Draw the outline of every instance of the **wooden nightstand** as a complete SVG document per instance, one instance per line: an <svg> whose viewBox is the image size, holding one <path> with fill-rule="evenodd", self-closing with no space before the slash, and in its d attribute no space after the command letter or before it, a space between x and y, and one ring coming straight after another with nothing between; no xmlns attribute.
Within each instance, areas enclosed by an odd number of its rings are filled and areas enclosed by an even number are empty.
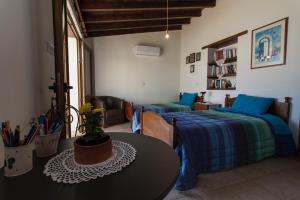
<svg viewBox="0 0 300 200"><path fill-rule="evenodd" d="M221 107L221 104L205 103L195 103L195 111L203 110L207 110Z"/></svg>

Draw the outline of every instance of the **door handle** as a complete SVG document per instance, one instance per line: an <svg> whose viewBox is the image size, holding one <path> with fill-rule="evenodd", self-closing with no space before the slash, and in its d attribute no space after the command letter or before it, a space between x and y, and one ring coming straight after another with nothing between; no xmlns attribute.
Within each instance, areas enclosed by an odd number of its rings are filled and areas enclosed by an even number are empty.
<svg viewBox="0 0 300 200"><path fill-rule="evenodd" d="M54 78L53 77L49 78L54 81L53 84L53 85L48 86L49 91L50 90L53 90L55 94L57 92L58 86ZM64 93L68 92L69 90L73 89L73 86L67 85L67 83L64 83L63 85L63 89ZM58 79L60 79L60 75L58 72Z"/></svg>
<svg viewBox="0 0 300 200"><path fill-rule="evenodd" d="M57 91L57 85L55 81L53 84L54 85L48 86L49 91L50 90L53 90L55 94ZM73 89L73 86L70 86L66 84L68 83L64 83L64 93L68 92L69 90Z"/></svg>
<svg viewBox="0 0 300 200"><path fill-rule="evenodd" d="M50 90L53 90L54 93L58 92L57 91L57 85L55 81L53 84L54 85L48 86L49 91Z"/></svg>
<svg viewBox="0 0 300 200"><path fill-rule="evenodd" d="M65 93L74 88L72 87L74 86L67 85L67 83L64 83L64 91Z"/></svg>
<svg viewBox="0 0 300 200"><path fill-rule="evenodd" d="M53 85L48 86L49 91L50 90L53 90L54 93L58 92L57 91L57 85L54 77L50 77L50 80L53 81Z"/></svg>

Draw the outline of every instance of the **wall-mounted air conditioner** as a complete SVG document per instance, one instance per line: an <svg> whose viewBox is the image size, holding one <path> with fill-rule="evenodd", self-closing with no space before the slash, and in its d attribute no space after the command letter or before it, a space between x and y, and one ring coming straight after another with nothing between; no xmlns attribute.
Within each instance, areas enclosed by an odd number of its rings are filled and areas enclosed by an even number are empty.
<svg viewBox="0 0 300 200"><path fill-rule="evenodd" d="M135 53L136 55L147 56L152 56L159 57L161 54L161 48L159 47L148 46L142 45L137 45L135 48Z"/></svg>

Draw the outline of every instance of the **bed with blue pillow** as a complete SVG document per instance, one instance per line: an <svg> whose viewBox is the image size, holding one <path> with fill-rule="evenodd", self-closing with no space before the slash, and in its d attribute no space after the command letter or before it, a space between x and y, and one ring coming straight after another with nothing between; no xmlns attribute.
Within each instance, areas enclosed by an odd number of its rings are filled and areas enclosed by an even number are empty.
<svg viewBox="0 0 300 200"><path fill-rule="evenodd" d="M267 98L244 95L240 95L234 99L226 98L225 104L232 107L206 111L163 113L159 115L149 112L142 113L142 134L149 135L161 139L171 145L176 144L176 151L180 159L180 171L176 186L177 190L185 190L193 188L197 182L197 176L202 173L231 169L238 166L259 161L272 156L282 156L295 155L296 149L292 133L287 124L290 104L288 98L284 103L275 101L273 98ZM172 139L177 138L176 142L166 140L166 134L173 135ZM151 127L155 124L155 128ZM152 120L150 123L148 119Z"/></svg>
<svg viewBox="0 0 300 200"><path fill-rule="evenodd" d="M164 113L173 112L186 112L194 110L194 106L195 102L201 101L201 98L197 96L199 95L196 93L184 93L180 95L180 99L179 102L173 102L165 103L153 104L133 105L133 109L132 122L132 131L135 133L139 133L140 129L140 116L142 107L144 111L149 111L160 114Z"/></svg>

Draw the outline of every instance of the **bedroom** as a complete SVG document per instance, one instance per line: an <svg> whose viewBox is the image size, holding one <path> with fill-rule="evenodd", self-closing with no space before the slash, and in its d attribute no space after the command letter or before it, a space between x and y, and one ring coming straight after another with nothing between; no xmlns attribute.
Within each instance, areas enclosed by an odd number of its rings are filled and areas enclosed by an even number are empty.
<svg viewBox="0 0 300 200"><path fill-rule="evenodd" d="M299 2L292 0L282 2L278 0L251 1L223 0L212 1L206 0L187 1L186 5L198 5L204 2L207 6L202 11L201 16L194 13L190 21L185 21L181 30L171 30L173 26L172 16L177 8L172 8L172 0L170 0L170 24L169 39L165 39L166 17L161 15L163 25L160 32L153 32L106 36L85 38L85 42L93 52L94 73L90 78L91 86L95 96L111 96L135 104L153 104L179 101L179 92L197 93L201 97L200 92L205 92L204 100L211 105L224 105L226 94L236 98L239 94L245 94L253 96L277 98L281 103L285 101L284 97L291 97L291 104L288 124L293 134L293 143L298 144L300 104L298 56L297 49L300 43L298 36L299 28ZM53 47L55 42L53 30L52 1L27 0L23 2L15 1L1 1L1 23L4 27L0 34L3 42L1 49L1 91L8 91L7 84L12 92L5 92L6 98L1 98L0 120L12 120L13 126L26 124L31 118L47 111L54 93L47 88L54 83L50 78L56 76L55 68L56 58ZM194 189L181 192L173 188L166 199L299 199L299 164L296 159L278 158L272 158L264 161L236 168L232 170L200 175L197 185ZM286 50L286 63L276 66L251 69L252 31L274 22L288 17L288 23ZM209 49L203 47L247 30L248 32L243 35L239 36L233 47L237 48L237 67L235 80L236 90L208 90L208 75ZM161 52L157 57L136 55L135 48L138 45L159 47ZM149 5L159 2L161 12L166 14L167 1L146 1L128 1L128 6L137 5L132 2ZM103 130L117 132L131 132L131 123L108 127ZM201 56L200 60L186 64L186 57L199 52ZM106 6L114 2L116 7L110 9L118 13L121 6L117 0L111 0ZM136 15L151 12L146 9L136 9ZM151 20L144 20L144 26L153 26ZM4 153L3 144L0 148L0 161ZM110 10L102 11L108 15ZM1 179L1 188L5 187ZM271 187L259 187L267 184ZM193 10L200 10L197 6ZM86 0L77 2L90 2ZM278 178L272 178L276 174Z"/></svg>

